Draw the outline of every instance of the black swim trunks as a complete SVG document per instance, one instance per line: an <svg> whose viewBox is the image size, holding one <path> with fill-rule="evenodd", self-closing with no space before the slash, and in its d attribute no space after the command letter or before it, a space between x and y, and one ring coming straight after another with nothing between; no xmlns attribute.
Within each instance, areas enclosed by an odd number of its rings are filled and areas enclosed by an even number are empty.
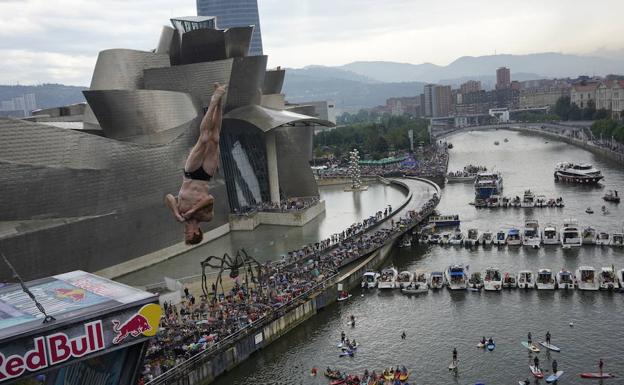
<svg viewBox="0 0 624 385"><path fill-rule="evenodd" d="M209 181L213 177L207 173L203 168L203 166L200 166L199 168L194 171L190 172L183 170L184 176L190 179L197 180Z"/></svg>

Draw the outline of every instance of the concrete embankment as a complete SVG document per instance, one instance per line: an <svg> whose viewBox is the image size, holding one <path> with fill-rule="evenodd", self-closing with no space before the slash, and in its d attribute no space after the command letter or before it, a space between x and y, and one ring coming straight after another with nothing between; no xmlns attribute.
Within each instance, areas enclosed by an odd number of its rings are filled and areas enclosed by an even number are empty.
<svg viewBox="0 0 624 385"><path fill-rule="evenodd" d="M393 246L404 234L410 232L419 222L415 222L396 232L382 245L374 249L340 269L338 273L322 281L321 288L301 295L290 304L278 309L267 317L223 340L208 350L200 353L147 384L196 385L209 384L224 372L230 370L245 360L253 353L265 347L316 314L324 308L336 301L338 293L338 284L342 284L343 288L351 288L359 284L362 276L366 271L379 268L390 254ZM388 219L401 217L410 210L418 210L422 207L415 207L411 192L401 206L396 209L394 215L387 218L385 223L381 223L378 227L388 227ZM412 178L431 185L438 195L440 190L436 184L424 179ZM393 180L392 183L408 189L410 181L402 182Z"/></svg>

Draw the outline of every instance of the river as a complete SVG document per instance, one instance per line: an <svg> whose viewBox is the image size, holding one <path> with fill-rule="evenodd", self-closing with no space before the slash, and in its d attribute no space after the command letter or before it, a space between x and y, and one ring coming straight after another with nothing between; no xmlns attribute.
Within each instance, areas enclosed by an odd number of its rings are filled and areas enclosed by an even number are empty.
<svg viewBox="0 0 624 385"><path fill-rule="evenodd" d="M404 296L400 292L356 291L350 301L332 305L217 380L215 384L329 384L324 376L312 377L308 374L314 365L322 370L328 366L352 373L361 373L366 369L379 371L386 367L404 365L413 371L411 379L420 384L516 384L527 377L537 384L530 375L528 365L533 356L519 344L531 330L535 340L542 340L546 331L550 331L553 343L562 349L561 353L541 351L538 355L542 367L549 370L553 358L564 372L559 384L579 384L588 382L579 378L579 373L596 371L599 358L605 360L605 370L624 376L623 344L624 338L624 294L606 292L556 291L450 292L446 289L418 296ZM624 207L608 204L609 215L600 212L604 190L608 188L624 189L624 171L621 165L610 163L574 146L549 139L503 130L461 133L448 138L454 145L451 154L449 170L459 169L469 163L494 167L504 174L504 195L521 195L526 188L549 197L563 197L566 207L561 209L477 209L467 203L475 197L471 184L450 184L445 187L439 209L443 213L460 215L464 232L469 227L495 231L501 228L522 227L526 218L537 218L541 224L552 222L558 225L566 218L576 218L581 226L591 225L610 232L623 229ZM394 250L391 262L400 270L442 270L453 262L470 265L470 271L483 271L491 265L512 273L524 269L550 268L555 272L564 266L571 270L582 264L599 267L615 265L616 269L624 268L624 251L590 246L575 250L563 250L557 246L538 250L482 248L473 249L416 245L409 249ZM554 183L553 168L557 161L590 162L605 174L604 188L581 187ZM336 346L342 329L360 344L355 358L339 358ZM493 337L497 348L491 353L475 347L481 336ZM447 369L454 346L459 352L459 369L456 376ZM357 327L346 327L346 320L352 313L357 319ZM584 212L589 205L597 212L593 216ZM408 335L404 341L399 336L404 330ZM622 383L617 379L605 383Z"/></svg>

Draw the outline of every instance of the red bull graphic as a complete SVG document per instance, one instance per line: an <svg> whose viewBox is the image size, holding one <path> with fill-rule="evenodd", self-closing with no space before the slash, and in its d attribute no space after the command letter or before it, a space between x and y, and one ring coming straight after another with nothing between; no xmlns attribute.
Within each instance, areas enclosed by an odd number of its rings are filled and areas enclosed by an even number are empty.
<svg viewBox="0 0 624 385"><path fill-rule="evenodd" d="M146 336L153 336L157 333L162 311L159 305L153 304L146 304L138 312L122 323L118 320L112 320L113 326L113 330L116 334L112 341L113 344L118 344L124 341L128 336L137 337L141 335Z"/></svg>
<svg viewBox="0 0 624 385"><path fill-rule="evenodd" d="M68 299L73 302L77 302L82 301L85 297L85 290L76 288L77 289L58 288L54 290L55 292L55 296L59 299Z"/></svg>
<svg viewBox="0 0 624 385"><path fill-rule="evenodd" d="M62 332L55 333L44 337L38 337L33 339L33 348L22 355L14 354L6 357L0 352L0 382L19 377L26 372L34 372L66 361L72 358L76 358L84 356L91 353L105 349L104 334L101 319L84 325L85 335L80 335L72 338Z"/></svg>

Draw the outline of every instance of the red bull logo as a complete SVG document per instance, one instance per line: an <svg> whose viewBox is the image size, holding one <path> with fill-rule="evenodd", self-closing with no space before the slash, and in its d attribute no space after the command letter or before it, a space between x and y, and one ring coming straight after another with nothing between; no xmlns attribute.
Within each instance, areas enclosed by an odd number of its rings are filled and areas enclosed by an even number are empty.
<svg viewBox="0 0 624 385"><path fill-rule="evenodd" d="M162 311L160 306L155 304L146 304L142 308L123 323L118 320L112 320L113 326L113 330L116 334L112 341L113 344L119 344L125 340L129 335L135 338L141 335L146 336L154 336L158 331L159 324Z"/></svg>
<svg viewBox="0 0 624 385"><path fill-rule="evenodd" d="M82 301L85 297L85 290L76 288L75 289L59 288L55 290L55 294L57 298L62 299L68 299L73 302L77 302Z"/></svg>

